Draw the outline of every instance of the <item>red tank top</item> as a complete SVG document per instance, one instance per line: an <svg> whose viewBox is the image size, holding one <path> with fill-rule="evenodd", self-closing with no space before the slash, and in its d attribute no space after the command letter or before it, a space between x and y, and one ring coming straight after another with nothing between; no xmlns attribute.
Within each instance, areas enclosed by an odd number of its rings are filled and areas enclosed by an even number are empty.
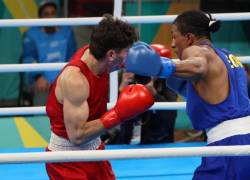
<svg viewBox="0 0 250 180"><path fill-rule="evenodd" d="M104 114L107 110L108 95L109 79L109 74L105 73L100 76L96 76L88 67L84 62L80 60L80 59L84 52L89 46L85 46L77 51L71 60L64 68L61 72L68 66L74 66L79 67L82 73L87 79L89 84L89 89L90 93L87 100L89 107L89 114L88 121L94 120L100 118L102 114ZM55 94L55 90L57 78L51 86L50 92L46 106L46 111L49 118L50 119L51 129L54 133L58 135L68 139L68 136L65 127L63 115L63 105L58 102Z"/></svg>

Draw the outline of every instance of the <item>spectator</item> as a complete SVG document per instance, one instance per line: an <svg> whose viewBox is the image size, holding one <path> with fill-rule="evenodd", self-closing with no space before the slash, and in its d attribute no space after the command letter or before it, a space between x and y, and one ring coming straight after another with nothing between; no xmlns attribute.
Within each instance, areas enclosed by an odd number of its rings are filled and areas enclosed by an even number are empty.
<svg viewBox="0 0 250 180"><path fill-rule="evenodd" d="M76 45L73 30L69 27L62 27L51 26L47 27L33 27L28 30L24 35L23 46L23 54L22 59L23 63L53 63L64 62L68 61L76 50ZM37 72L27 73L26 79L25 83L31 87L34 94L33 101L33 105L38 106L46 104L48 93L50 86L55 79L59 72L60 71L45 71L41 72ZM57 6L55 2L49 1L43 1L40 5L38 12L39 18L53 18L57 17Z"/></svg>

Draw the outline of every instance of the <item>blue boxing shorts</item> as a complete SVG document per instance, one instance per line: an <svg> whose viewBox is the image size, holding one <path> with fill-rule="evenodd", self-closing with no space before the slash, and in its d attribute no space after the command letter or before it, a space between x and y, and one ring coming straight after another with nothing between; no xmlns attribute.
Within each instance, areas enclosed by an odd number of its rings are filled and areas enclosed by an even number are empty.
<svg viewBox="0 0 250 180"><path fill-rule="evenodd" d="M222 157L203 157L202 160L201 165L196 169L194 173L193 180L250 180L250 156L230 156L225 157L221 156ZM212 135L216 134L217 136L213 136L211 139L209 132L207 133L208 137L211 143L208 144L208 146L220 146L243 145L250 145L250 133L247 133L248 129L250 129L250 125L247 119L244 123L240 117L238 122L234 120L232 124L229 120L224 122L230 122L224 127L225 123L220 127L215 130L218 131L212 134ZM227 137L223 137L223 139L220 139L220 137L231 133L232 136ZM235 133L236 128L239 134ZM219 140L215 138L219 138ZM249 119L249 117L246 118ZM232 132L229 131L232 130Z"/></svg>

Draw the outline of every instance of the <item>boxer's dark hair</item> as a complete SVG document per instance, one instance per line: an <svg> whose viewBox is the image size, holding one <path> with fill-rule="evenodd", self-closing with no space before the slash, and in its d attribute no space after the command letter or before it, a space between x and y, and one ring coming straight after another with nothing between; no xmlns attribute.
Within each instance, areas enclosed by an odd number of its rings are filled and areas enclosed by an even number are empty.
<svg viewBox="0 0 250 180"><path fill-rule="evenodd" d="M184 35L188 33L191 33L198 37L204 37L204 36L210 39L211 39L210 32L212 32L213 33L218 31L220 27L220 21L218 21L212 18L211 14L196 10L191 10L193 11L187 11L177 16L178 17L174 20L173 24L175 24L180 32Z"/></svg>
<svg viewBox="0 0 250 180"><path fill-rule="evenodd" d="M138 40L138 37L136 32L135 29L126 22L112 16L113 15L105 14L103 18L99 23L94 29L91 35L89 48L91 53L95 56L96 59L99 59L104 58L108 50L113 49L118 51L124 48L131 46L134 42Z"/></svg>

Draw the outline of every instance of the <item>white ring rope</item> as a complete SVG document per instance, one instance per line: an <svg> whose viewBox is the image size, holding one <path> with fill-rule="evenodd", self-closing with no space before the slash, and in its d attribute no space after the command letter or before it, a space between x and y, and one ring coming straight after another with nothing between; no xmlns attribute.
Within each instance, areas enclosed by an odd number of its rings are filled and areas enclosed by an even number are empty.
<svg viewBox="0 0 250 180"><path fill-rule="evenodd" d="M17 27L24 26L28 27L28 26L32 27L37 26L68 26L89 25L96 25L103 18L101 17L89 17L87 18L61 18L39 19L8 19L0 20L0 27ZM171 23L176 17L176 15L156 15L152 16L122 16L122 19L126 20L127 22L132 24L145 23ZM219 20L227 21L231 21L250 20L250 13L216 13L211 15L213 16L213 17Z"/></svg>
<svg viewBox="0 0 250 180"><path fill-rule="evenodd" d="M50 71L56 70L60 70L67 64L65 63L35 63L31 64L1 64L0 67L0 73L15 72L25 72L42 71L47 71L52 70ZM250 56L240 56L238 57L242 63L250 63ZM172 60L176 60L178 59L174 59Z"/></svg>
<svg viewBox="0 0 250 180"><path fill-rule="evenodd" d="M45 115L46 113L46 111L44 106L41 106L37 107L10 107L0 108L0 116L8 116L25 115ZM186 106L186 103L184 102L157 102L149 109L154 110L176 110L178 109L185 110ZM112 108L114 105L114 103L108 103L107 105L108 109Z"/></svg>
<svg viewBox="0 0 250 180"><path fill-rule="evenodd" d="M53 162L66 162L93 161L110 160L127 159L150 158L155 158L178 157L185 157L216 156L243 156L250 155L250 145L244 145L240 146L217 146L193 147L171 148L164 148L142 149L135 149L123 150L125 149L117 150L109 150L101 151L103 150L96 151L98 150L84 151L68 151L46 152L42 152L20 153L6 153L0 154L0 164L5 163L30 163Z"/></svg>
<svg viewBox="0 0 250 180"><path fill-rule="evenodd" d="M60 70L67 64L65 63L33 63L31 64L4 64L0 65L0 73L13 72L28 72L45 71L51 71Z"/></svg>

